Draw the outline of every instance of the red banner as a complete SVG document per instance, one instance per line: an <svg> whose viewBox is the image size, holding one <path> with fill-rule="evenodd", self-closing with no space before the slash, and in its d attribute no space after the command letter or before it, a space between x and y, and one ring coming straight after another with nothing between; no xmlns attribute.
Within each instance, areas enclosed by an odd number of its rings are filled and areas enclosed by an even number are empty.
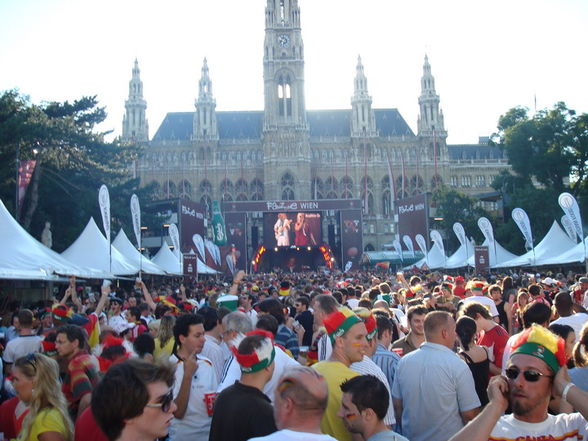
<svg viewBox="0 0 588 441"><path fill-rule="evenodd" d="M36 160L26 160L24 161L20 161L18 173L18 206L21 207L29 184L32 178L36 164Z"/></svg>

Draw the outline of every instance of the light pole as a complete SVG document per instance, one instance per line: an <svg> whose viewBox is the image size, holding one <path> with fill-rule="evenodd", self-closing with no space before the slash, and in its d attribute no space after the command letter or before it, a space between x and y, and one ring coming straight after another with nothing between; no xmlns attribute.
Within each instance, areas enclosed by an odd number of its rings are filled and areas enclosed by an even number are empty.
<svg viewBox="0 0 588 441"><path fill-rule="evenodd" d="M16 170L15 193L15 218L18 223L19 221L19 213L20 209L19 204L19 178L20 158L19 160L20 152L20 147L19 143L17 143L16 148L16 160L15 158L16 166Z"/></svg>

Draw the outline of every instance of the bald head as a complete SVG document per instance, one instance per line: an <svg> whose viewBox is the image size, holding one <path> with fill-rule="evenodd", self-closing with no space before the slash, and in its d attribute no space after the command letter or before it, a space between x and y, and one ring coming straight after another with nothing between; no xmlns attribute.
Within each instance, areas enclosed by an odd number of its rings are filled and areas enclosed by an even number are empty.
<svg viewBox="0 0 588 441"><path fill-rule="evenodd" d="M448 312L442 311L433 311L426 315L424 323L424 331L426 342L441 344L446 346L452 348L455 342L456 335L455 332L455 322L452 316Z"/></svg>

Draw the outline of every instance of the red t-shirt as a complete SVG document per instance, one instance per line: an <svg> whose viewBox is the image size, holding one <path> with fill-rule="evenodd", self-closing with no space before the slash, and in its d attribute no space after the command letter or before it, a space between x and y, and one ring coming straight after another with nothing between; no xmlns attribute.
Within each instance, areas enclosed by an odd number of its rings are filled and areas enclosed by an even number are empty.
<svg viewBox="0 0 588 441"><path fill-rule="evenodd" d="M98 425L92 412L91 407L87 407L76 420L75 429L74 441L108 441L108 439Z"/></svg>
<svg viewBox="0 0 588 441"><path fill-rule="evenodd" d="M509 334L504 328L499 325L495 325L491 330L482 333L478 340L477 344L488 347L492 351L494 359L494 363L497 367L502 368L502 361L504 349L509 338Z"/></svg>
<svg viewBox="0 0 588 441"><path fill-rule="evenodd" d="M460 285L458 285L453 288L453 294L458 297L462 299L465 297L465 291L466 291L464 287Z"/></svg>

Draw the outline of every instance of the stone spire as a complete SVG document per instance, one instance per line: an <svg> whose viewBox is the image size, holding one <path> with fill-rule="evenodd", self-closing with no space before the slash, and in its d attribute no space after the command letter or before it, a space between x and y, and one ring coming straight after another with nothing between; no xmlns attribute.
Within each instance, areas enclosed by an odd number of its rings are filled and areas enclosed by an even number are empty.
<svg viewBox="0 0 588 441"><path fill-rule="evenodd" d="M428 56L426 54L423 69L423 75L421 79L421 95L418 100L420 109L418 121L418 135L425 136L432 136L434 130L437 137L446 137L447 133L445 130L443 113L440 109L440 99L435 90L435 81L431 71L431 67L428 60Z"/></svg>
<svg viewBox="0 0 588 441"><path fill-rule="evenodd" d="M377 134L374 112L372 108L372 98L369 96L367 86L367 79L364 72L364 68L359 55L356 70L356 76L354 82L354 94L351 100L352 107L351 132L351 137L375 137Z"/></svg>
<svg viewBox="0 0 588 441"><path fill-rule="evenodd" d="M143 97L143 84L140 78L140 71L137 59L135 59L131 80L129 82L129 94L128 98L125 102L125 114L123 117L123 128L122 141L148 142L148 123L146 117L146 110L147 104Z"/></svg>
<svg viewBox="0 0 588 441"><path fill-rule="evenodd" d="M206 58L204 58L201 73L201 77L199 81L199 92L198 97L195 102L196 111L194 115L193 130L193 136L195 140L203 141L204 140L219 140L217 127L216 112L215 113L216 103L212 91L212 82L209 75L209 71Z"/></svg>

